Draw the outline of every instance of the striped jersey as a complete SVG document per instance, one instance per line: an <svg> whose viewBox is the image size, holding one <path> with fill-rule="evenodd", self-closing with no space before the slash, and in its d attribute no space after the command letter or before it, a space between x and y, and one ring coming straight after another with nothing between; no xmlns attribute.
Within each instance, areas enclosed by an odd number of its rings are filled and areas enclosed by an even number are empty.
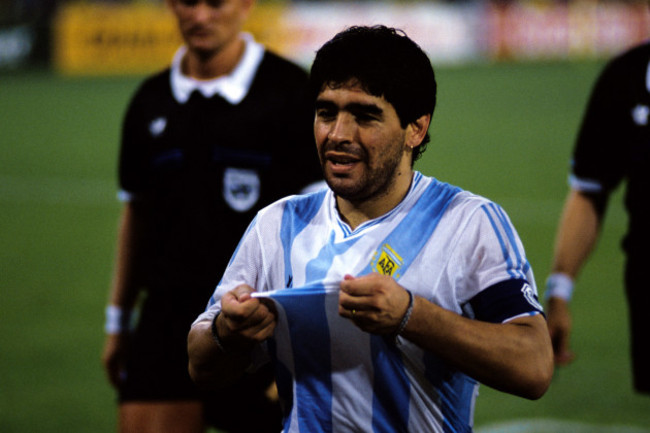
<svg viewBox="0 0 650 433"><path fill-rule="evenodd" d="M399 205L383 216L366 222L353 230L339 217L333 192L329 188L310 194L285 198L260 211L242 239L206 310L196 321L212 319L220 308L220 296L240 284L247 284L275 301L279 314L274 336L265 343L264 354L275 363L278 390L285 409L284 433L353 432L471 432L473 422L473 409L478 387L476 381L405 339L370 334L360 330L349 320L338 316L338 285L346 274L358 276L376 272L391 276L414 294L465 317L499 323L521 316L541 313L533 275L517 233L502 208L487 199L415 172L409 192Z"/></svg>

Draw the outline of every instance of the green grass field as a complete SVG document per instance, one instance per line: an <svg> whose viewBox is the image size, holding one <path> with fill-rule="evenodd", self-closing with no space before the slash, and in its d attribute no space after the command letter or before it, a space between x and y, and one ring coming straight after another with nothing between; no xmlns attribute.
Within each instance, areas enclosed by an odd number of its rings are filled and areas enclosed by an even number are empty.
<svg viewBox="0 0 650 433"><path fill-rule="evenodd" d="M103 342L103 314L112 268L119 205L116 200L115 177L120 125L125 106L140 77L65 79L42 71L0 75L0 344L0 432L115 432L114 394L106 380L99 360ZM418 167L421 171L493 199L505 207L523 239L539 285L543 285L550 263L554 233L566 190L566 175L571 147L588 93L603 62L504 64L438 69L439 101L432 128L432 143ZM579 279L573 306L576 326L572 344L579 358L572 366L559 370L549 391L540 401L530 402L482 387L474 418L479 432L650 432L650 397L640 397L631 391L625 302L622 287L622 255L618 244L627 224L619 192L613 201L597 251Z"/></svg>

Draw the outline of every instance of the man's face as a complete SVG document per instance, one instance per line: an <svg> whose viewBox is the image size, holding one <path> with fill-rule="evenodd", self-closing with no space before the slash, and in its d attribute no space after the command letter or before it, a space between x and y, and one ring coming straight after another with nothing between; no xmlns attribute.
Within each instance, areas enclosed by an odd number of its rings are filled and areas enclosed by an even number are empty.
<svg viewBox="0 0 650 433"><path fill-rule="evenodd" d="M401 171L410 170L410 154L405 154L405 129L401 127L395 108L383 98L370 95L357 85L345 85L334 89L327 86L317 96L314 126L315 138L324 176L331 189L340 197L350 201L358 202L388 194L394 185L397 174Z"/></svg>
<svg viewBox="0 0 650 433"><path fill-rule="evenodd" d="M172 10L177 19L182 36L190 50L209 54L220 50L226 45L236 39L253 4L253 0L168 0Z"/></svg>

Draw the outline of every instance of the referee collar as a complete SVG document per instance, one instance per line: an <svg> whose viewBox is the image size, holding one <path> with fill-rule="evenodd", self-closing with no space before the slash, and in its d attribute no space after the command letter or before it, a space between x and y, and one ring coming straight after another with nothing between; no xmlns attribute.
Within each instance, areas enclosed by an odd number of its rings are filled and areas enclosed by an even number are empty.
<svg viewBox="0 0 650 433"><path fill-rule="evenodd" d="M198 90L204 97L209 98L218 94L233 105L240 103L247 94L264 55L264 47L253 39L252 35L248 33L241 33L242 38L245 42L245 51L239 63L230 74L210 80L197 80L182 74L181 69L181 61L187 50L186 46L181 46L174 55L171 66L170 83L174 97L181 105L188 101L192 92Z"/></svg>

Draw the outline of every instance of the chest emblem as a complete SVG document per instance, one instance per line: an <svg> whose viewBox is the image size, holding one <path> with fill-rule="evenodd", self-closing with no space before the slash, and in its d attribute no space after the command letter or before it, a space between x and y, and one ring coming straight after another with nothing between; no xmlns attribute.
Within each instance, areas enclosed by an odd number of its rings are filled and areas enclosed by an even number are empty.
<svg viewBox="0 0 650 433"><path fill-rule="evenodd" d="M400 276L399 271L403 264L403 258L388 244L383 244L379 250L375 252L372 262L372 269L381 274L391 276L394 278L398 278Z"/></svg>
<svg viewBox="0 0 650 433"><path fill-rule="evenodd" d="M149 131L152 137L158 137L165 131L167 124L167 119L163 117L158 117L150 122L149 127Z"/></svg>
<svg viewBox="0 0 650 433"><path fill-rule="evenodd" d="M223 195L225 200L232 209L238 212L245 212L251 209L259 199L260 195L260 179L256 171L248 169L226 168L224 172L223 183Z"/></svg>
<svg viewBox="0 0 650 433"><path fill-rule="evenodd" d="M632 116L634 121L636 125L643 126L648 125L648 121L650 114L650 109L648 106L639 104L633 108L632 112Z"/></svg>

